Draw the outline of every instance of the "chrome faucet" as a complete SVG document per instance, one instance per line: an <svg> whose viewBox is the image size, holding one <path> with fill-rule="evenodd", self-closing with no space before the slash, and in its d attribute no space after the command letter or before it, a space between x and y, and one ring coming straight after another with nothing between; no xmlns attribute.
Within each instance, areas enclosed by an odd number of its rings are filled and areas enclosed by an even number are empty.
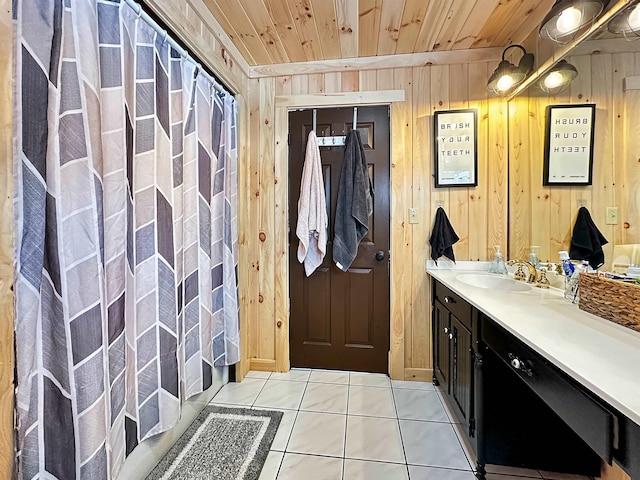
<svg viewBox="0 0 640 480"><path fill-rule="evenodd" d="M535 283L537 280L537 272L535 266L526 260L510 260L507 265L518 265L518 268L514 274L514 280L524 280L528 283ZM524 264L528 267L529 273L528 278L523 269Z"/></svg>

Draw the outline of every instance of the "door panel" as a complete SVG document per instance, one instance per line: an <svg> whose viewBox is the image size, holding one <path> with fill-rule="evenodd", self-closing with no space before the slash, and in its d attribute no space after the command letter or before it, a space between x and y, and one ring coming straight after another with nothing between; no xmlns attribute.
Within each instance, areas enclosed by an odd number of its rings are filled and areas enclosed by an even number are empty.
<svg viewBox="0 0 640 480"><path fill-rule="evenodd" d="M473 360L471 354L472 343L471 332L453 315L451 315L451 330L453 335L453 339L451 365L453 370L451 373L451 394L463 418L468 422L471 406L472 372L472 364Z"/></svg>
<svg viewBox="0 0 640 480"><path fill-rule="evenodd" d="M347 272L343 272L335 266L332 257L335 213L344 146L320 147L327 203L328 229L327 253L323 263L309 278L305 276L303 267L297 260L298 239L295 234L300 183L308 134L312 127L312 110L291 112L289 116L290 145L289 149L290 285L290 349L292 366L380 372L388 372L389 328L389 184L390 178L389 135L389 111L387 106L359 107L357 127L361 135L369 171L375 189L373 214L369 219L369 230L360 243L357 256ZM352 129L353 109L349 108L317 109L317 136L333 136L344 135ZM385 253L383 260L376 260L377 251Z"/></svg>
<svg viewBox="0 0 640 480"><path fill-rule="evenodd" d="M449 337L450 331L449 313L437 299L434 303L433 313L434 351L433 366L435 375L445 392L449 393L449 372L450 360L449 356L450 346L450 341Z"/></svg>

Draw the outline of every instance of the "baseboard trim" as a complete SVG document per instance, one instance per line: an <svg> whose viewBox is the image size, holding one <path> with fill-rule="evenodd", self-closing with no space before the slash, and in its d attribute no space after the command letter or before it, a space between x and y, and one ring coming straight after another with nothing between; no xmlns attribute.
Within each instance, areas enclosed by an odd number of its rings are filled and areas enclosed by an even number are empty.
<svg viewBox="0 0 640 480"><path fill-rule="evenodd" d="M275 360L269 359L250 358L250 370L256 371L260 371L275 372L276 370L276 364Z"/></svg>
<svg viewBox="0 0 640 480"><path fill-rule="evenodd" d="M404 368L404 379L408 381L414 381L431 382L433 378L433 369L419 368Z"/></svg>

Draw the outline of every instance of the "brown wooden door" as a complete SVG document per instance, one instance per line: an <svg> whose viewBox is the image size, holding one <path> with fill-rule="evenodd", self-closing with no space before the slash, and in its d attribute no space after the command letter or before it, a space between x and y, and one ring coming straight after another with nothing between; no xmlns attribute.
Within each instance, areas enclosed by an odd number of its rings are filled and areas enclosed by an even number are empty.
<svg viewBox="0 0 640 480"><path fill-rule="evenodd" d="M308 134L312 128L312 110L290 112L289 117L290 145L289 149L290 275L290 350L292 366L388 373L389 330L389 229L390 205L389 110L387 106L358 107L357 127L360 132L375 192L373 216L369 218L369 232L360 243L357 256L347 272L343 272L334 265L332 254L337 190L343 158L344 147L320 147L326 196L328 205L328 237L327 254L322 265L309 277L305 277L304 268L297 260L298 239L295 235L300 184ZM353 108L348 108L317 109L316 133L319 137L345 135L353 126ZM376 252L382 252L384 259L376 259Z"/></svg>

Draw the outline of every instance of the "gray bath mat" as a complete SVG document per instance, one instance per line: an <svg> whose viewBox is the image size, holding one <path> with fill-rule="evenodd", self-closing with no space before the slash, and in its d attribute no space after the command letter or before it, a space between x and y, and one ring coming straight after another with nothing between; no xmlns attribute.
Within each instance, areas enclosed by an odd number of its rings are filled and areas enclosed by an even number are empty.
<svg viewBox="0 0 640 480"><path fill-rule="evenodd" d="M209 405L200 414L146 479L149 480L257 480L274 438L283 412L222 407Z"/></svg>

